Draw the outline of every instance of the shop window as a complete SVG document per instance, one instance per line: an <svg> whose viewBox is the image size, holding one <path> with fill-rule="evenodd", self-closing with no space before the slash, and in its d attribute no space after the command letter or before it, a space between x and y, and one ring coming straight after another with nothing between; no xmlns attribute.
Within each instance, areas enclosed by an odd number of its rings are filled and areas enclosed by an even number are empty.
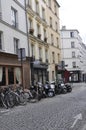
<svg viewBox="0 0 86 130"><path fill-rule="evenodd" d="M18 67L16 67L15 70L16 82L16 84L21 84L21 69Z"/></svg>
<svg viewBox="0 0 86 130"><path fill-rule="evenodd" d="M11 67L9 67L8 70L8 82L9 86L10 84L14 84L14 69Z"/></svg>
<svg viewBox="0 0 86 130"><path fill-rule="evenodd" d="M6 85L6 78L5 71L5 67L0 67L0 86Z"/></svg>

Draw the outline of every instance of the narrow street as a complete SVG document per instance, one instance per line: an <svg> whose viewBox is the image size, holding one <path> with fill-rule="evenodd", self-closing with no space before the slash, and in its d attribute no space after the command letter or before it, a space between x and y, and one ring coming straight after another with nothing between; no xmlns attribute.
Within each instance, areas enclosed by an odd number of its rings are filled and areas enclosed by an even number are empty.
<svg viewBox="0 0 86 130"><path fill-rule="evenodd" d="M56 97L43 99L39 102L35 103L27 103L27 105L23 106L18 106L8 110L0 108L0 130L86 130L86 85L84 84L79 85L79 87L76 83L76 86L73 87L73 91L70 93L54 96Z"/></svg>

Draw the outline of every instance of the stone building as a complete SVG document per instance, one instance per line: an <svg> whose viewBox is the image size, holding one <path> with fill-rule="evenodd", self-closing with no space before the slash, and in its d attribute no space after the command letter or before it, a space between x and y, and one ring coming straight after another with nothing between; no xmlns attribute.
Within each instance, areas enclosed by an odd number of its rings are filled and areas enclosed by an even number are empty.
<svg viewBox="0 0 86 130"><path fill-rule="evenodd" d="M29 26L28 27L29 34L30 52L30 56L33 57L32 77L32 80L37 81L43 82L43 83L47 80L51 80L49 81L55 80L56 76L57 70L55 69L60 60L61 56L60 45L60 40L59 23L59 7L60 7L57 1L55 0L47 0L49 1L43 0L27 0L27 14Z"/></svg>
<svg viewBox="0 0 86 130"><path fill-rule="evenodd" d="M60 6L56 0L48 0L47 3L47 9L46 7L47 11L47 17L48 31L48 35L49 51L49 63L50 63L48 68L49 74L49 80L51 81L56 79L57 77L58 70L57 67L61 60L61 52L60 45L61 47L60 40L60 27L59 12L59 8Z"/></svg>
<svg viewBox="0 0 86 130"><path fill-rule="evenodd" d="M61 30L61 42L62 56L63 62L64 60L66 65L67 65L66 69L70 72L71 76L71 80L74 82L80 82L86 79L86 70L85 72L86 68L86 47L84 43L82 42L82 38L80 37L79 32L77 29L66 29L66 28L64 25Z"/></svg>

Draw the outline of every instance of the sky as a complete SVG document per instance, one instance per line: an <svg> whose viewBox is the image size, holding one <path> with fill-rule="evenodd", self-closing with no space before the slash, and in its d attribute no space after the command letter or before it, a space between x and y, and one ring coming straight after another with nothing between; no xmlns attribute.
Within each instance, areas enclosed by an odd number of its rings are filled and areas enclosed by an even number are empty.
<svg viewBox="0 0 86 130"><path fill-rule="evenodd" d="M60 24L60 28L63 26L61 25L66 26L67 29L77 29L79 31L79 35L81 36L83 43L85 43L86 45L86 0L57 0L57 2L58 2L60 6L59 10Z"/></svg>

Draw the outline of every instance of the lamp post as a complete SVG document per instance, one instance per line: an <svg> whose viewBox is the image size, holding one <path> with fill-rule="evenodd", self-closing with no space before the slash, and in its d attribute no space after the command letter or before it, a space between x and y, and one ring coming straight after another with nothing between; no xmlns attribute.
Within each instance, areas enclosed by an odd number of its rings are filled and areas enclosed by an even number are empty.
<svg viewBox="0 0 86 130"><path fill-rule="evenodd" d="M21 83L23 87L24 83L23 85L23 61L26 60L25 49L26 48L21 48L19 49L18 50L18 59L21 63L21 67L22 77L22 83Z"/></svg>
<svg viewBox="0 0 86 130"><path fill-rule="evenodd" d="M34 65L33 67L34 63L34 57L32 55L31 60L31 65L30 63L31 67L31 83L33 87L34 84Z"/></svg>

